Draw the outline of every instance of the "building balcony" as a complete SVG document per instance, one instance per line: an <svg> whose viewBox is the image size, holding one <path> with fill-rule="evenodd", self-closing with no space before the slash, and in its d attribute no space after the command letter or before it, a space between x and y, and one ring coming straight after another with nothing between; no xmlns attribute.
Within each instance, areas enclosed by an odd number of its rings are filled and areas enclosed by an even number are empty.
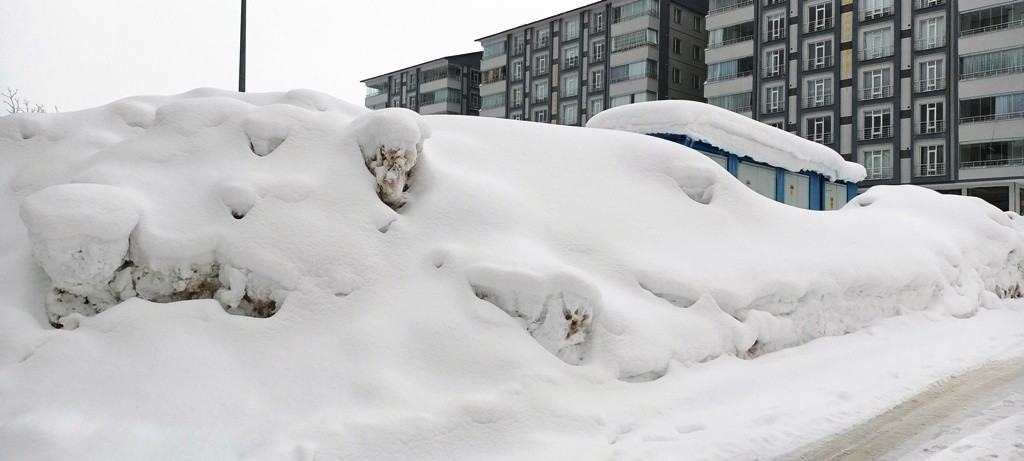
<svg viewBox="0 0 1024 461"><path fill-rule="evenodd" d="M914 50L917 51L928 50L945 46L946 42L946 34L936 35L936 36L921 38L914 41Z"/></svg>
<svg viewBox="0 0 1024 461"><path fill-rule="evenodd" d="M833 142L833 132L824 132L822 133L813 133L802 135L805 139L821 144L827 145L831 145Z"/></svg>
<svg viewBox="0 0 1024 461"><path fill-rule="evenodd" d="M714 49L724 47L732 44L739 43L747 41L752 41L754 36L752 35L748 35L746 36L738 37L724 40L719 42L708 43L707 49Z"/></svg>
<svg viewBox="0 0 1024 461"><path fill-rule="evenodd" d="M1018 165L1024 165L1024 158L1002 158L1004 159L999 159L979 161L960 161L960 169L972 169L996 167Z"/></svg>
<svg viewBox="0 0 1024 461"><path fill-rule="evenodd" d="M960 37L965 37L999 31L1008 29L1024 27L1024 19L1020 20L1010 21L1004 23L978 28L961 31L959 34Z"/></svg>
<svg viewBox="0 0 1024 461"><path fill-rule="evenodd" d="M768 6L785 3L788 0L764 0L764 6Z"/></svg>
<svg viewBox="0 0 1024 461"><path fill-rule="evenodd" d="M782 75L785 73L785 66L780 64L781 65L769 66L762 69L762 77L774 77Z"/></svg>
<svg viewBox="0 0 1024 461"><path fill-rule="evenodd" d="M942 90L946 89L946 79L942 77L937 78L918 80L914 83L915 92L919 93Z"/></svg>
<svg viewBox="0 0 1024 461"><path fill-rule="evenodd" d="M783 112L786 110L784 102L770 102L762 105L762 114L771 114Z"/></svg>
<svg viewBox="0 0 1024 461"><path fill-rule="evenodd" d="M778 40L786 38L786 28L781 29L769 30L763 34L763 41L769 41Z"/></svg>
<svg viewBox="0 0 1024 461"><path fill-rule="evenodd" d="M884 126L879 126L861 129L858 134L858 139L863 141L866 140L885 139L893 136L892 128L889 124Z"/></svg>
<svg viewBox="0 0 1024 461"><path fill-rule="evenodd" d="M893 178L893 166L885 166L883 167L874 167L866 169L867 173L865 180L888 180Z"/></svg>
<svg viewBox="0 0 1024 461"><path fill-rule="evenodd" d="M811 33L815 32L829 29L834 26L834 22L833 18L823 18L821 19L808 21L803 24L803 33Z"/></svg>
<svg viewBox="0 0 1024 461"><path fill-rule="evenodd" d="M946 4L946 0L914 0L914 9L921 9Z"/></svg>
<svg viewBox="0 0 1024 461"><path fill-rule="evenodd" d="M1024 65L1017 65L1013 66L1009 66L998 68L972 72L962 73L959 78L961 80L990 77L1024 72Z"/></svg>
<svg viewBox="0 0 1024 461"><path fill-rule="evenodd" d="M893 56L894 52L894 45L885 45L862 49L859 53L859 60L864 61L876 59Z"/></svg>
<svg viewBox="0 0 1024 461"><path fill-rule="evenodd" d="M569 57L563 60L563 69L572 69L580 66L580 56L572 56L574 57Z"/></svg>
<svg viewBox="0 0 1024 461"><path fill-rule="evenodd" d="M826 93L826 94L811 96L804 98L804 108L811 108L824 106L833 104L834 100L832 93Z"/></svg>
<svg viewBox="0 0 1024 461"><path fill-rule="evenodd" d="M893 85L884 85L880 86L870 87L861 89L859 96L859 101L864 101L877 99L891 97L893 94Z"/></svg>
<svg viewBox="0 0 1024 461"><path fill-rule="evenodd" d="M833 67L834 60L834 56L821 56L804 60L804 70L812 70L825 68L829 68Z"/></svg>
<svg viewBox="0 0 1024 461"><path fill-rule="evenodd" d="M961 117L959 120L960 124L967 124L994 121L1010 120L1024 118L1024 112L1011 112L1013 113L994 114L965 117Z"/></svg>
<svg viewBox="0 0 1024 461"><path fill-rule="evenodd" d="M929 163L925 164L918 164L914 170L914 177L929 177L944 176L946 173L946 165L943 163Z"/></svg>
<svg viewBox="0 0 1024 461"><path fill-rule="evenodd" d="M710 15L738 9L754 4L756 2L753 0L741 0L733 4L712 9L708 11L708 15Z"/></svg>
<svg viewBox="0 0 1024 461"><path fill-rule="evenodd" d="M864 21L876 19L894 15L894 10L893 5L883 6L883 7L863 9L859 10L859 20Z"/></svg>
<svg viewBox="0 0 1024 461"><path fill-rule="evenodd" d="M915 124L915 134L925 134L944 133L946 130L946 124L944 120L933 120L929 121L919 122Z"/></svg>
<svg viewBox="0 0 1024 461"><path fill-rule="evenodd" d="M753 71L748 69L747 71L743 71L732 74L710 77L712 76L707 77L706 83L713 83L735 79L752 75ZM629 78L620 81L635 79L633 78ZM657 78L654 76L648 76L648 78ZM616 81L612 81L612 83L616 83Z"/></svg>

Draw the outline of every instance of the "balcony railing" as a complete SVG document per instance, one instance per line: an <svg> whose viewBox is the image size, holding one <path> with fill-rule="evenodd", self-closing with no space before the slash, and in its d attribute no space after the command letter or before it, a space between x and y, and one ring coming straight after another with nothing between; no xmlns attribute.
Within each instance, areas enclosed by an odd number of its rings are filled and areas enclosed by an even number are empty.
<svg viewBox="0 0 1024 461"><path fill-rule="evenodd" d="M893 94L893 85L883 85L881 86L870 87L861 89L860 96L860 100L863 101L891 97Z"/></svg>
<svg viewBox="0 0 1024 461"><path fill-rule="evenodd" d="M710 75L707 79L705 83L712 83L734 79L752 75L753 71L751 69L746 71L741 71L734 74L730 74L711 77ZM618 81L632 80L633 78L620 80ZM657 77L650 76L647 78L655 78ZM616 81L611 82L615 83Z"/></svg>
<svg viewBox="0 0 1024 461"><path fill-rule="evenodd" d="M762 69L762 77L773 77L781 75L785 72L785 66L780 64L773 66L769 66Z"/></svg>
<svg viewBox="0 0 1024 461"><path fill-rule="evenodd" d="M829 56L813 57L804 61L804 70L811 70L832 67L834 59L833 56Z"/></svg>
<svg viewBox="0 0 1024 461"><path fill-rule="evenodd" d="M765 6L769 6L783 3L787 0L765 0L764 3Z"/></svg>
<svg viewBox="0 0 1024 461"><path fill-rule="evenodd" d="M894 45L885 45L862 49L859 53L859 60L863 61L892 56L894 52Z"/></svg>
<svg viewBox="0 0 1024 461"><path fill-rule="evenodd" d="M1024 158L1007 158L1002 159L979 161L960 161L960 167L964 169L981 168L1016 165L1024 165Z"/></svg>
<svg viewBox="0 0 1024 461"><path fill-rule="evenodd" d="M960 32L958 36L962 37L993 32L996 31L1014 28L1024 27L1024 19L1022 19L984 27L966 30Z"/></svg>
<svg viewBox="0 0 1024 461"><path fill-rule="evenodd" d="M536 77L537 76L547 75L550 69L546 66L546 65L541 67L535 68L531 71L532 76Z"/></svg>
<svg viewBox="0 0 1024 461"><path fill-rule="evenodd" d="M580 64L580 56L571 56L573 57L568 57L563 60L563 69L570 69L578 67Z"/></svg>
<svg viewBox="0 0 1024 461"><path fill-rule="evenodd" d="M919 164L914 171L916 177L925 177L944 176L946 173L946 165L943 163L927 163L925 164Z"/></svg>
<svg viewBox="0 0 1024 461"><path fill-rule="evenodd" d="M750 41L753 40L753 35L746 35L748 36L743 36L721 41L722 42L714 42L708 44L708 49L715 49L723 47L729 45L746 41Z"/></svg>
<svg viewBox="0 0 1024 461"><path fill-rule="evenodd" d="M524 52L525 46L524 48L524 43L515 43L517 44L513 44L510 50L512 55L516 55L521 54Z"/></svg>
<svg viewBox="0 0 1024 461"><path fill-rule="evenodd" d="M926 121L915 123L915 134L923 134L942 133L946 131L946 124L944 120L934 120L930 121Z"/></svg>
<svg viewBox="0 0 1024 461"><path fill-rule="evenodd" d="M919 80L915 81L914 88L915 86L915 92L920 93L925 92L942 90L946 89L946 79L943 77L938 77L936 78Z"/></svg>
<svg viewBox="0 0 1024 461"><path fill-rule="evenodd" d="M859 11L859 20L862 21L870 20L889 16L893 15L894 9L892 5L890 5L877 8L863 9Z"/></svg>
<svg viewBox="0 0 1024 461"><path fill-rule="evenodd" d="M885 166L883 167L873 167L867 169L867 176L864 178L867 180L879 180L892 179L893 175L893 170L892 166Z"/></svg>
<svg viewBox="0 0 1024 461"><path fill-rule="evenodd" d="M625 75L614 77L610 79L609 83L615 83L646 78L655 79L657 78L657 72L654 68L646 71L637 72ZM749 75L750 71L745 73ZM737 78L733 76L729 78Z"/></svg>
<svg viewBox="0 0 1024 461"><path fill-rule="evenodd" d="M1013 113L995 114L983 115L967 117L962 117L959 119L961 124L975 123L991 121L1011 120L1014 119L1024 118L1024 112L1011 112Z"/></svg>
<svg viewBox="0 0 1024 461"><path fill-rule="evenodd" d="M833 143L833 132L825 132L823 133L810 133L803 136L804 138L817 143L829 145Z"/></svg>
<svg viewBox="0 0 1024 461"><path fill-rule="evenodd" d="M786 110L784 102L779 101L777 102L770 102L763 104L762 109L762 114L771 114L783 112Z"/></svg>
<svg viewBox="0 0 1024 461"><path fill-rule="evenodd" d="M518 108L522 107L524 103L522 99L517 100L513 99L510 105L511 108Z"/></svg>
<svg viewBox="0 0 1024 461"><path fill-rule="evenodd" d="M764 41L770 41L774 40L783 39L786 37L786 31L785 27L780 29L769 30L764 33Z"/></svg>
<svg viewBox="0 0 1024 461"><path fill-rule="evenodd" d="M834 27L834 22L833 18L823 18L821 19L808 21L804 23L803 31L806 33L815 32L825 30Z"/></svg>
<svg viewBox="0 0 1024 461"><path fill-rule="evenodd" d="M914 41L914 49L918 51L942 47L946 45L946 37L944 33L936 36L921 38Z"/></svg>
<svg viewBox="0 0 1024 461"><path fill-rule="evenodd" d="M549 96L547 92L544 92L533 95L532 100L534 103L547 101Z"/></svg>
<svg viewBox="0 0 1024 461"><path fill-rule="evenodd" d="M914 9L921 9L939 5L942 5L946 3L946 0L914 0Z"/></svg>
<svg viewBox="0 0 1024 461"><path fill-rule="evenodd" d="M563 87L560 92L562 97L571 97L575 96L579 94L579 87L578 86L574 87Z"/></svg>
<svg viewBox="0 0 1024 461"><path fill-rule="evenodd" d="M832 93L825 93L825 94L807 97L804 101L804 108L810 108L823 106L832 104L834 100Z"/></svg>
<svg viewBox="0 0 1024 461"><path fill-rule="evenodd" d="M1010 66L999 68L966 73L960 75L960 80L989 77L994 76L1018 73L1024 72L1024 65L1018 65L1016 66Z"/></svg>
<svg viewBox="0 0 1024 461"><path fill-rule="evenodd" d="M754 0L742 0L734 4L720 7L712 9L708 11L708 15L714 14L737 9L754 4Z"/></svg>
<svg viewBox="0 0 1024 461"><path fill-rule="evenodd" d="M869 140L889 138L892 137L892 127L888 125L884 126L879 126L861 129L859 133L859 140Z"/></svg>

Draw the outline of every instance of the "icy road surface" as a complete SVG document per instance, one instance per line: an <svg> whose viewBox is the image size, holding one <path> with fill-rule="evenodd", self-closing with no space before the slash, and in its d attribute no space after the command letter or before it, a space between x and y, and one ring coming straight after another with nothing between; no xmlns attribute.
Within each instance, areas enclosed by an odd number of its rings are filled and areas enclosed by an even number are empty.
<svg viewBox="0 0 1024 461"><path fill-rule="evenodd" d="M797 458L802 461L871 459L901 461L931 460L1024 459L1024 356L1012 361L994 362L972 371L946 380L866 423L817 445Z"/></svg>

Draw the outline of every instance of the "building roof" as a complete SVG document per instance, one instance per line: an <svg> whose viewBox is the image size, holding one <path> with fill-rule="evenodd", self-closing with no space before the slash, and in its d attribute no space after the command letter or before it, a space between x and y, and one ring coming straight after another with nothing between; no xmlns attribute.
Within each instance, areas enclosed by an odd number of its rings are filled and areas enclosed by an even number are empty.
<svg viewBox="0 0 1024 461"><path fill-rule="evenodd" d="M482 55L482 51L478 51L462 54L446 56L430 60L411 66L410 66L382 74L359 81L363 83L393 74L424 66L425 65L436 61L449 60L454 60L462 58L469 58L475 55Z"/></svg>

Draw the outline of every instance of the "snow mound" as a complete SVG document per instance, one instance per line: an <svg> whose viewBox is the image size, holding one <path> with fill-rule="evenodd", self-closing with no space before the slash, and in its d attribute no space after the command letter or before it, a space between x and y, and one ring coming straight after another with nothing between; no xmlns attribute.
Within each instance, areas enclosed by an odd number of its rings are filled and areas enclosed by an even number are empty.
<svg viewBox="0 0 1024 461"><path fill-rule="evenodd" d="M692 101L673 100L669 101L653 101L616 107L599 113L589 120L586 127L618 130L646 134L678 134L709 143L732 153L795 172L805 171L818 172L833 180L858 182L866 178L866 171L862 165L846 161L835 151L825 146L773 127L728 110L708 104Z"/></svg>
<svg viewBox="0 0 1024 461"><path fill-rule="evenodd" d="M687 366L725 356L752 357L826 336L854 332L893 316L922 310L937 317L967 317L1022 293L1024 223L1019 216L1001 212L980 200L905 186L873 188L837 212L821 213L791 208L758 196L700 152L645 135L472 117L418 115L400 110L372 112L308 90L267 95L198 90L181 95L131 98L81 112L0 117L0 271L0 292L12 293L0 306L0 393L19 397L0 400L0 458L32 458L40 440L61 440L42 457L162 458L181 449L190 457L257 457L293 453L329 458L480 458L500 451L513 457L576 458L618 440L636 412L651 411L669 394L659 383ZM116 452L119 432L139 435L138 452ZM842 165L799 150L807 159L845 179ZM70 431L80 419L97 423Z"/></svg>

